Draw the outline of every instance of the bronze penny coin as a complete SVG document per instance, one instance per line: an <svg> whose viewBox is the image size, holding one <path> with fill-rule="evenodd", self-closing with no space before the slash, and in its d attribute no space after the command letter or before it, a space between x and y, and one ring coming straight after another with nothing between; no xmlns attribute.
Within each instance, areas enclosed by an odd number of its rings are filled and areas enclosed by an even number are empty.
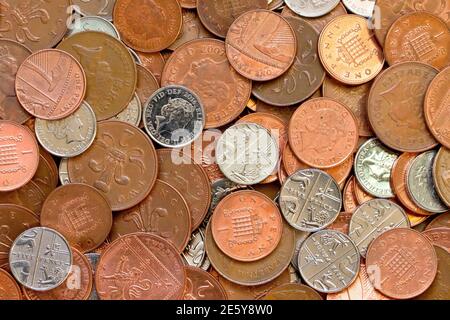
<svg viewBox="0 0 450 320"><path fill-rule="evenodd" d="M421 233L434 245L439 246L446 250L449 254L450 252L450 228L442 227L438 228L435 228L426 230Z"/></svg>
<svg viewBox="0 0 450 320"><path fill-rule="evenodd" d="M281 186L279 182L277 181L273 181L275 182L267 183L262 183L254 185L251 187L253 190L263 194L269 198L270 199L276 202L279 195L280 188Z"/></svg>
<svg viewBox="0 0 450 320"><path fill-rule="evenodd" d="M140 232L153 233L170 242L176 247L179 253L183 252L190 239L191 229L191 217L187 203L179 192L169 184L158 179L149 195L140 203L136 206L128 210L115 214L110 236L110 240L115 240L120 237L131 233Z"/></svg>
<svg viewBox="0 0 450 320"><path fill-rule="evenodd" d="M432 80L425 96L424 111L425 119L429 129L434 137L443 145L448 148L450 148L450 119L448 115L450 111L450 89L449 85L450 81L450 67L447 67L442 71Z"/></svg>
<svg viewBox="0 0 450 320"><path fill-rule="evenodd" d="M95 187L106 197L114 211L124 210L133 207L146 198L155 183L158 172L158 164L155 149L150 139L139 129L129 124L118 121L105 121L98 124L97 136L92 146L84 154L68 160L68 170L71 182L76 183L84 183Z"/></svg>
<svg viewBox="0 0 450 320"><path fill-rule="evenodd" d="M107 120L115 116L125 109L135 94L137 79L136 65L131 54L127 48L122 42L104 32L86 31L75 34L65 39L58 45L58 49L64 50L69 53L79 61L85 71L87 80L86 100L93 109L96 115L97 121Z"/></svg>
<svg viewBox="0 0 450 320"><path fill-rule="evenodd" d="M39 164L36 172L32 180L39 188L43 193L45 198L57 187L58 181L56 176L57 174L52 166L42 154L40 154ZM53 161L54 164L54 160Z"/></svg>
<svg viewBox="0 0 450 320"><path fill-rule="evenodd" d="M423 11L418 11L407 14L400 17L393 23L386 36L384 50L387 62L391 65L403 62L412 61L423 62L441 70L450 64L450 30L443 20L433 14Z"/></svg>
<svg viewBox="0 0 450 320"><path fill-rule="evenodd" d="M286 73L279 77L273 80L254 84L252 93L259 99L274 106L287 106L297 104L305 100L314 94L320 87L325 77L325 71L319 59L317 45L320 33L307 22L299 18L286 17L287 22L291 25L295 33L297 42L297 52L294 63Z"/></svg>
<svg viewBox="0 0 450 320"><path fill-rule="evenodd" d="M211 219L212 234L216 244L226 255L233 259L240 261L256 261L268 256L275 250L279 243L283 232L283 224L281 214L278 208L274 202L266 196L259 192L242 190L244 191L238 191L227 196L219 203L215 209Z"/></svg>
<svg viewBox="0 0 450 320"><path fill-rule="evenodd" d="M341 212L339 214L334 222L325 229L333 230L341 232L345 234L349 234L349 227L351 219L354 213L350 212Z"/></svg>
<svg viewBox="0 0 450 320"><path fill-rule="evenodd" d="M29 300L87 300L91 293L93 286L93 270L88 260L81 252L74 248L72 248L73 257L71 270L66 280L57 288L47 291L35 291L24 287L23 290L25 297Z"/></svg>
<svg viewBox="0 0 450 320"><path fill-rule="evenodd" d="M426 226L426 230L431 229L444 227L445 228L450 228L450 210L449 212L441 214L436 217Z"/></svg>
<svg viewBox="0 0 450 320"><path fill-rule="evenodd" d="M264 298L264 300L323 300L320 294L313 289L305 285L300 284L296 283L291 283L289 284L284 284L270 290Z"/></svg>
<svg viewBox="0 0 450 320"><path fill-rule="evenodd" d="M194 91L199 97L205 109L206 115L206 121L205 128L214 128L223 126L235 120L242 112L245 108L250 97L252 85L251 81L238 74L229 63L225 50L225 45L223 41L212 39L197 39L189 42L179 47L172 55L167 62L164 69L161 82L163 86L174 85L182 85Z"/></svg>
<svg viewBox="0 0 450 320"><path fill-rule="evenodd" d="M354 176L352 176L347 182L344 188L343 193L343 206L345 211L348 212L352 212L359 206L358 202L356 198L355 189L355 185L356 181Z"/></svg>
<svg viewBox="0 0 450 320"><path fill-rule="evenodd" d="M39 146L39 151L41 156L43 156L45 160L46 160L50 167L52 172L54 173L54 177L52 174L52 178L54 179L52 183L53 185L57 186L59 182L59 176L58 178L59 171L58 167L52 155L48 152L41 146Z"/></svg>
<svg viewBox="0 0 450 320"><path fill-rule="evenodd" d="M2 12L0 26L1 37L10 39L21 43L34 52L43 49L54 47L63 37L67 31L67 22L71 13L68 9L70 6L70 0L21 1L13 0L3 0L1 3Z"/></svg>
<svg viewBox="0 0 450 320"><path fill-rule="evenodd" d="M137 81L136 92L142 104L145 104L148 100L153 94L154 92L160 88L159 83L155 76L143 66L138 64L137 66Z"/></svg>
<svg viewBox="0 0 450 320"><path fill-rule="evenodd" d="M163 70L164 69L165 61L161 53L159 52L151 53L147 53L137 52L137 54L141 61L142 66L143 66L149 71L153 74L158 81L160 83ZM146 103L144 102L140 101L142 102L140 103Z"/></svg>
<svg viewBox="0 0 450 320"><path fill-rule="evenodd" d="M182 25L182 17L181 6L177 0L117 0L114 8L113 17L114 23L118 30L124 43L135 50L143 52L157 52L167 48L176 40L180 32Z"/></svg>
<svg viewBox="0 0 450 320"><path fill-rule="evenodd" d="M32 211L35 215L39 216L44 202L46 197L44 193L37 184L33 181L29 181L27 184L18 189L12 191L6 192L0 192L0 204L13 204L24 207Z"/></svg>
<svg viewBox="0 0 450 320"><path fill-rule="evenodd" d="M204 26L212 33L221 38L225 38L229 29L232 24L238 17L246 12L257 9L267 9L268 4L266 0L242 0L238 1L220 0L211 1L207 0L197 0L197 11L200 19Z"/></svg>
<svg viewBox="0 0 450 320"><path fill-rule="evenodd" d="M1 301L12 300L22 300L22 294L20 286L19 286L15 280L6 270L0 269L0 299Z"/></svg>
<svg viewBox="0 0 450 320"><path fill-rule="evenodd" d="M112 225L112 215L111 208L108 202L101 192L91 186L84 184L71 183L60 187L53 191L46 200L43 206L41 214L41 225L47 227L51 228L59 232L66 238L70 245L84 253L89 252L100 246L104 242L107 237Z"/></svg>
<svg viewBox="0 0 450 320"><path fill-rule="evenodd" d="M255 10L244 13L234 21L229 30L226 39L226 53L231 64L240 74L249 79L257 81L268 81L276 78L282 75L291 67L295 60L297 48L297 41L295 33L293 29L286 19L271 11L265 10Z"/></svg>
<svg viewBox="0 0 450 320"><path fill-rule="evenodd" d="M406 211L405 212L408 217L411 227L415 227L419 225L428 219L429 216L419 215L414 214L413 212L405 208L402 208ZM397 203L396 199L393 201ZM398 204L400 204L399 202Z"/></svg>
<svg viewBox="0 0 450 320"><path fill-rule="evenodd" d="M0 266L8 265L9 257L9 253L11 246L17 237L23 232L28 229L39 225L39 220L36 215L34 215L32 211L20 206L11 204L4 204L3 201L0 205Z"/></svg>
<svg viewBox="0 0 450 320"><path fill-rule="evenodd" d="M176 248L169 242L153 234L141 233L135 233L121 237L110 244L102 254L95 275L95 284L99 297L103 300L165 300L182 298L185 286L186 276L183 261ZM127 279L121 282L120 279Z"/></svg>
<svg viewBox="0 0 450 320"><path fill-rule="evenodd" d="M434 281L437 271L437 258L434 248L426 237L413 229L397 228L386 231L383 233L372 242L367 251L366 268L373 286L382 293L390 298L399 299L409 299L418 296L427 290Z"/></svg>
<svg viewBox="0 0 450 320"><path fill-rule="evenodd" d="M407 62L395 65L382 72L374 82L371 89L368 100L368 114L371 126L378 137L384 144L395 150L406 152L419 152L428 150L436 146L437 142L430 132L426 124L424 114L424 99L426 91L433 78L437 75L438 71L434 68L428 65L417 62Z"/></svg>
<svg viewBox="0 0 450 320"><path fill-rule="evenodd" d="M348 108L340 103L331 99L325 98L316 98L303 103L297 110L291 118L289 126L289 142L293 152L300 160L306 164L316 168L329 168L337 166L341 164L352 155L355 148L358 142L358 127L356 118Z"/></svg>
<svg viewBox="0 0 450 320"><path fill-rule="evenodd" d="M76 9L75 10L80 12L83 16L98 16L112 22L112 15L114 7L116 0L71 0L73 5Z"/></svg>
<svg viewBox="0 0 450 320"><path fill-rule="evenodd" d="M183 298L183 300L227 300L227 295L225 290L219 282L209 273L199 268L193 267L185 267L186 275L186 286Z"/></svg>
<svg viewBox="0 0 450 320"><path fill-rule="evenodd" d="M256 100L255 110L253 111L272 114L278 117L287 123L289 123L290 120L293 114L296 110L296 108L294 107L285 107L281 108L277 106L273 106L266 103L260 100Z"/></svg>
<svg viewBox="0 0 450 320"><path fill-rule="evenodd" d="M185 156L181 159L181 164L174 163L172 159L172 150L168 149L161 149L157 151L157 156L159 163L159 170L158 179L159 179L169 184L178 190L188 205L192 220L192 231L198 228L207 214L211 200L211 187L209 179L204 169L199 165L195 163L189 158Z"/></svg>
<svg viewBox="0 0 450 320"><path fill-rule="evenodd" d="M371 200L375 199L375 197L371 195L364 190L356 179L355 182L355 196L359 205L363 205L362 204Z"/></svg>
<svg viewBox="0 0 450 320"><path fill-rule="evenodd" d="M20 104L16 97L15 84L17 72L20 66L31 53L31 51L20 43L6 39L0 39L0 100L0 119L14 121L22 124L27 121L31 117Z"/></svg>

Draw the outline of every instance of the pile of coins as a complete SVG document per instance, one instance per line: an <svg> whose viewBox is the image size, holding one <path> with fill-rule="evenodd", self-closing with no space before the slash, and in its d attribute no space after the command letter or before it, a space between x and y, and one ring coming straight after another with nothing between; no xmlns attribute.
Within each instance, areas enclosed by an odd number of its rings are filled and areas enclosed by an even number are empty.
<svg viewBox="0 0 450 320"><path fill-rule="evenodd" d="M146 299L223 300L320 300L449 299L450 262L450 2L445 0L400 1L380 0L32 0L2 0L0 10L0 299L63 300L142 300Z"/></svg>

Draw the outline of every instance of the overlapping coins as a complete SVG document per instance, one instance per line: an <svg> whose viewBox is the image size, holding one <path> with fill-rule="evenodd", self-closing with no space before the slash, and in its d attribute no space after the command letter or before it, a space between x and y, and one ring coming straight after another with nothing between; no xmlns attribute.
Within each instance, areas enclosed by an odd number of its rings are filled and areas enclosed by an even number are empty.
<svg viewBox="0 0 450 320"><path fill-rule="evenodd" d="M143 300L147 299L210 300L321 300L449 299L450 267L450 2L426 0L415 6L414 1L358 0L216 0L88 1L64 0L5 0L1 2L0 31L0 299L61 300Z"/></svg>

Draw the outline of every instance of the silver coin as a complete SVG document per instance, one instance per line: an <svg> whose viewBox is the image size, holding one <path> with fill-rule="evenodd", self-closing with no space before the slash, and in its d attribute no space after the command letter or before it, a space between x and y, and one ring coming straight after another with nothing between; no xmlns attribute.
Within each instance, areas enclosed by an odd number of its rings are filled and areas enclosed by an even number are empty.
<svg viewBox="0 0 450 320"><path fill-rule="evenodd" d="M112 120L116 120L128 123L132 125L137 127L140 123L142 118L142 105L140 100L136 93L133 98L125 109L117 115L114 117L110 119Z"/></svg>
<svg viewBox="0 0 450 320"><path fill-rule="evenodd" d="M88 260L91 266L93 274L94 277L97 269L98 263L100 259L100 254L96 253L86 253L85 256ZM88 299L89 300L100 300L100 299L96 290L95 286L93 286L92 289L91 293Z"/></svg>
<svg viewBox="0 0 450 320"><path fill-rule="evenodd" d="M364 203L354 211L349 224L349 235L356 245L362 257L365 257L369 246L372 241L381 234L386 231L395 228L409 228L410 226L409 220L403 208L390 200L382 199L375 199Z"/></svg>
<svg viewBox="0 0 450 320"><path fill-rule="evenodd" d="M415 204L424 210L433 213L441 213L445 212L449 209L442 201L438 195L435 186L433 178L433 167L434 159L437 153L436 149L421 154L412 160L407 175L406 184L408 193Z"/></svg>
<svg viewBox="0 0 450 320"><path fill-rule="evenodd" d="M65 185L71 183L69 176L68 169L68 159L66 158L62 158L59 165L59 179L62 185Z"/></svg>
<svg viewBox="0 0 450 320"><path fill-rule="evenodd" d="M219 168L228 179L238 184L247 185L251 185L260 183L272 174L277 167L279 158L278 143L271 133L265 128L257 124L251 123L241 123L228 128L220 138L216 147L216 155Z"/></svg>
<svg viewBox="0 0 450 320"><path fill-rule="evenodd" d="M119 40L120 40L120 35L118 31L114 25L109 21L103 18L96 16L86 16L79 19L74 21L74 22L68 30L67 37L77 33L88 31L93 31L102 32L107 34Z"/></svg>
<svg viewBox="0 0 450 320"><path fill-rule="evenodd" d="M190 90L182 86L171 85L157 90L144 105L144 124L147 132L153 140L164 147L173 148L179 148L190 144L198 138L202 133L205 123L205 114L204 109L197 95Z"/></svg>
<svg viewBox="0 0 450 320"><path fill-rule="evenodd" d="M204 242L204 233L199 229L192 233L188 244L182 254L182 256L185 260L189 266L197 267L200 268L203 264L206 254Z"/></svg>
<svg viewBox="0 0 450 320"><path fill-rule="evenodd" d="M346 8L353 13L367 18L371 18L374 10L375 4L375 0L342 0L343 3Z"/></svg>
<svg viewBox="0 0 450 320"><path fill-rule="evenodd" d="M299 15L305 17L317 17L322 16L330 12L339 4L340 0L284 0L287 6L293 11Z"/></svg>
<svg viewBox="0 0 450 320"><path fill-rule="evenodd" d="M301 279L298 272L298 269L293 266L291 263L288 267L288 270L290 278L290 283L301 283ZM297 257L298 259L298 256ZM297 262L296 263L297 265Z"/></svg>
<svg viewBox="0 0 450 320"><path fill-rule="evenodd" d="M136 64L142 64L142 60L141 59L133 49L129 48L128 49L132 56Z"/></svg>
<svg viewBox="0 0 450 320"><path fill-rule="evenodd" d="M284 5L284 0L268 0L268 10L276 10L280 8Z"/></svg>
<svg viewBox="0 0 450 320"><path fill-rule="evenodd" d="M296 229L307 232L315 232L325 228L333 223L338 216L342 206L342 197L339 186L331 176L321 170L313 169L307 169L298 171L289 177L282 187L279 200L281 210L287 222Z"/></svg>
<svg viewBox="0 0 450 320"><path fill-rule="evenodd" d="M295 270L299 271L298 262L298 258L300 250L301 247L304 241L309 237L310 234L311 233L298 230L296 230L295 233L295 239L296 243L293 258L292 256L291 264Z"/></svg>
<svg viewBox="0 0 450 320"><path fill-rule="evenodd" d="M377 138L372 138L365 142L360 148L355 158L354 170L357 181L364 190L371 195L378 198L393 198L394 194L390 183L391 171L394 163L398 157L398 154L394 151L385 147Z"/></svg>
<svg viewBox="0 0 450 320"><path fill-rule="evenodd" d="M72 264L72 252L68 243L63 236L54 230L43 227L37 227L27 230L18 236L12 244L9 256L9 264L11 272L19 283L27 288L37 291L47 291L55 288L61 285L66 279L70 272Z"/></svg>
<svg viewBox="0 0 450 320"><path fill-rule="evenodd" d="M109 21L113 21L113 10L116 0L72 0L71 2L75 11L79 13L84 16L91 16L89 15L99 16L108 20ZM94 2L94 5L90 4ZM82 10L86 8L86 11ZM96 12L92 11L96 9Z"/></svg>
<svg viewBox="0 0 450 320"><path fill-rule="evenodd" d="M300 249L298 263L302 279L310 286L320 292L327 293L333 293L341 291L351 285L358 275L360 264L360 255L356 246L348 236L338 231L332 230L323 230L313 234L309 237L305 241Z"/></svg>
<svg viewBox="0 0 450 320"><path fill-rule="evenodd" d="M83 101L79 109L70 116L63 119L51 121L49 120L36 119L35 124L35 130L36 136L42 146L50 153L56 156L68 158L77 156L83 153L91 146L95 139L97 130L97 123L95 114L93 110L87 102Z"/></svg>
<svg viewBox="0 0 450 320"><path fill-rule="evenodd" d="M205 259L201 267L200 268L205 271L208 271L210 269L211 265L211 263L207 255L205 255Z"/></svg>

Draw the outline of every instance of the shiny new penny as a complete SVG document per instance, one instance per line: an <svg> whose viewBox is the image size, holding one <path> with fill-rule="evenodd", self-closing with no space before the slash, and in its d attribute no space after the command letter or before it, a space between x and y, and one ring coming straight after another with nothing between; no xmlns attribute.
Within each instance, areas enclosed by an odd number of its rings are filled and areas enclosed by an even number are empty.
<svg viewBox="0 0 450 320"><path fill-rule="evenodd" d="M265 300L323 300L320 294L313 289L305 285L300 284L296 283L289 284L285 284L274 288L268 292L264 299Z"/></svg>
<svg viewBox="0 0 450 320"><path fill-rule="evenodd" d="M143 66L149 71L157 78L158 82L160 82L165 63L165 61L161 53L159 52L151 53L147 53L137 52L137 54L141 61ZM146 101L141 101L142 105Z"/></svg>
<svg viewBox="0 0 450 320"><path fill-rule="evenodd" d="M15 204L26 208L32 211L35 215L39 216L43 204L45 200L45 194L38 185L32 180L26 184L18 189L12 191L6 192L0 192L0 203L5 204Z"/></svg>
<svg viewBox="0 0 450 320"><path fill-rule="evenodd" d="M143 52L157 52L167 48L176 40L180 32L182 25L182 17L181 6L177 0L116 0L113 15L114 23L119 31L125 44L136 50Z"/></svg>
<svg viewBox="0 0 450 320"><path fill-rule="evenodd" d="M286 73L276 79L265 82L255 83L253 87L253 94L259 99L272 105L281 106L293 105L301 102L313 95L320 87L325 77L325 71L321 64L318 54L318 49L317 45L319 36L319 32L309 23L299 18L286 17L286 19L293 29L295 33L297 41L297 53L294 63Z"/></svg>
<svg viewBox="0 0 450 320"><path fill-rule="evenodd" d="M82 15L87 16L98 16L108 20L112 22L112 16L113 10L116 0L72 0L72 4L76 7L76 11L79 11Z"/></svg>
<svg viewBox="0 0 450 320"><path fill-rule="evenodd" d="M291 118L289 126L289 142L293 152L300 160L306 164L316 168L330 168L342 164L345 160L351 156L358 143L358 127L356 118L353 114L347 107L336 101L326 98L316 98L303 103L297 110Z"/></svg>
<svg viewBox="0 0 450 320"><path fill-rule="evenodd" d="M278 208L273 201L261 193L254 191L238 191L227 196L220 202L214 211L211 221L212 234L217 245L224 253L230 257L239 261L257 261L267 256L273 252L280 241L283 230L283 222Z"/></svg>
<svg viewBox="0 0 450 320"><path fill-rule="evenodd" d="M338 81L351 85L358 85L368 82L377 76L382 69L384 62L383 52L381 48L373 37L373 31L369 30L366 19L356 15L343 15L335 18L323 29L319 41L319 53L322 63L329 74Z"/></svg>
<svg viewBox="0 0 450 320"><path fill-rule="evenodd" d="M61 233L72 246L84 253L89 252L100 246L104 242L107 237L112 225L112 217L111 208L108 202L98 190L86 184L78 184L74 183L60 187L51 193L46 200L43 206L40 218L42 226L51 228Z"/></svg>
<svg viewBox="0 0 450 320"><path fill-rule="evenodd" d="M260 9L267 9L267 0L243 0L239 1L219 0L212 1L206 0L197 0L197 11L200 19L204 26L211 32L217 36L225 38L230 27L235 20L241 15L251 10Z"/></svg>
<svg viewBox="0 0 450 320"><path fill-rule="evenodd" d="M64 118L75 112L80 107L86 92L86 76L82 67L74 57L64 51L49 49L39 51L26 58L18 70L15 86L18 100L27 112L38 118L49 120L55 120Z"/></svg>
<svg viewBox="0 0 450 320"><path fill-rule="evenodd" d="M343 206L345 211L348 212L353 212L358 206L359 205L357 199L356 200L355 187L356 182L354 176L352 176L347 182L344 188L343 193Z"/></svg>
<svg viewBox="0 0 450 320"><path fill-rule="evenodd" d="M155 183L158 172L158 166L155 148L149 138L139 129L129 124L118 121L106 121L98 124L97 136L92 146L80 156L69 159L68 169L71 182L88 184L100 190L110 203L113 211L125 210L134 206L146 198Z"/></svg>
<svg viewBox="0 0 450 320"><path fill-rule="evenodd" d="M20 66L31 53L31 51L20 43L6 39L0 39L0 58L0 119L14 121L20 123L24 123L31 117L20 104L16 97L15 84L17 72Z"/></svg>
<svg viewBox="0 0 450 320"><path fill-rule="evenodd" d="M450 228L450 210L449 212L441 214L436 217L426 226L426 230L431 229L444 227L442 228Z"/></svg>
<svg viewBox="0 0 450 320"><path fill-rule="evenodd" d="M437 271L437 259L435 251L433 247L426 237L412 229L396 228L385 232L375 239L368 248L366 262L366 267L372 283L375 288L388 297L396 299L409 299L419 295L429 288L435 278Z"/></svg>
<svg viewBox="0 0 450 320"><path fill-rule="evenodd" d="M5 301L18 300L22 300L22 292L20 287L15 280L6 270L0 269L0 300Z"/></svg>
<svg viewBox="0 0 450 320"><path fill-rule="evenodd" d="M447 67L442 71L432 80L425 96L424 111L425 119L429 129L434 137L442 144L446 147L450 149L450 119L448 115L450 112L450 89L449 85L450 81L450 67Z"/></svg>
<svg viewBox="0 0 450 320"><path fill-rule="evenodd" d="M423 11L418 11L399 17L392 25L386 37L385 41L384 50L387 62L391 65L403 62L412 61L422 62L433 66L438 69L442 69L450 64L450 30L443 20L433 14Z"/></svg>
<svg viewBox="0 0 450 320"><path fill-rule="evenodd" d="M206 121L205 128L213 128L220 127L229 123L238 117L245 108L250 97L252 86L251 81L245 78L236 72L230 64L226 55L224 42L216 39L200 39L191 41L179 47L172 55L167 62L164 69L161 82L162 86L173 85L182 85L194 91L199 97L205 109L206 115Z"/></svg>
<svg viewBox="0 0 450 320"><path fill-rule="evenodd" d="M327 14L333 10L339 3L339 0L325 0L321 1L309 0L303 1L305 0L285 0L286 5L297 14L303 17L319 17Z"/></svg>
<svg viewBox="0 0 450 320"><path fill-rule="evenodd" d="M435 228L426 230L421 233L434 245L439 246L446 250L449 254L450 252L450 228L443 227L439 228Z"/></svg>
<svg viewBox="0 0 450 320"><path fill-rule="evenodd" d="M169 242L155 235L144 233L135 233L121 237L110 244L101 256L95 276L95 284L99 297L104 300L165 300L182 298L185 286L186 276L183 261L176 248ZM119 281L116 279L123 279L124 276L127 281Z"/></svg>
<svg viewBox="0 0 450 320"><path fill-rule="evenodd" d="M441 200L450 208L450 150L444 147L442 147L437 154L433 166L433 179L436 190Z"/></svg>
<svg viewBox="0 0 450 320"><path fill-rule="evenodd" d="M254 10L243 14L233 22L228 32L226 40L226 50L228 58L231 64L240 74L249 79L257 81L266 81L274 79L282 75L291 67L295 60L297 48L297 39L294 31L286 19L271 11L265 10Z"/></svg>
<svg viewBox="0 0 450 320"><path fill-rule="evenodd" d="M142 104L145 104L151 96L152 96L154 92L160 88L159 83L155 76L142 65L137 64L137 81L136 92Z"/></svg>
<svg viewBox="0 0 450 320"><path fill-rule="evenodd" d="M225 290L222 286L210 273L206 272L199 268L191 267L185 267L186 275L186 286L183 298L183 300L227 300L227 295Z"/></svg>
<svg viewBox="0 0 450 320"><path fill-rule="evenodd" d="M93 109L96 115L98 121L106 120L116 115L125 109L135 93L137 78L136 65L131 54L123 43L110 35L101 32L89 31L75 34L70 37L65 39L58 45L58 49L68 52L80 62L86 74L87 82L87 87L85 99Z"/></svg>

